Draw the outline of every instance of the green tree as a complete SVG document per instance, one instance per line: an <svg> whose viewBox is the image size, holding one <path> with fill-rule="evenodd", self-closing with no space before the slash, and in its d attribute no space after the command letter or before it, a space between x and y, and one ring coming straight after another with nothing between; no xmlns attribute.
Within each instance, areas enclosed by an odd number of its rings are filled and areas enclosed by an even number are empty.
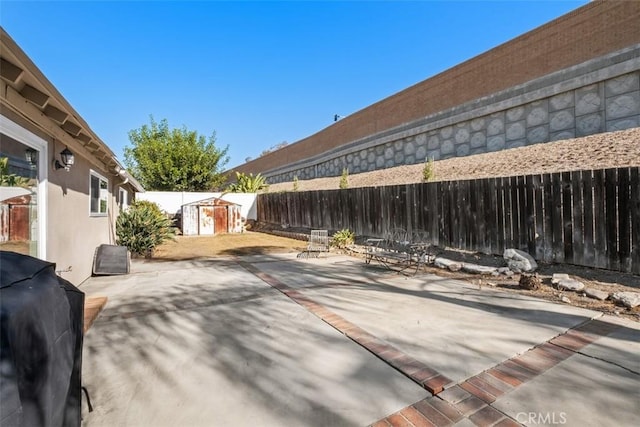
<svg viewBox="0 0 640 427"><path fill-rule="evenodd" d="M259 173L255 176L251 173L247 174L236 172L236 182L231 184L227 187L227 191L237 193L255 193L267 188L268 188L268 184L266 182L266 178Z"/></svg>
<svg viewBox="0 0 640 427"><path fill-rule="evenodd" d="M150 123L129 132L129 139L132 145L124 148L124 162L131 173L147 190L158 191L208 191L221 188L227 179L221 171L228 161L228 146L223 149L216 147L215 131L208 139L203 135L199 135L196 131L190 131L186 127L170 129L166 118L157 123L151 115Z"/></svg>

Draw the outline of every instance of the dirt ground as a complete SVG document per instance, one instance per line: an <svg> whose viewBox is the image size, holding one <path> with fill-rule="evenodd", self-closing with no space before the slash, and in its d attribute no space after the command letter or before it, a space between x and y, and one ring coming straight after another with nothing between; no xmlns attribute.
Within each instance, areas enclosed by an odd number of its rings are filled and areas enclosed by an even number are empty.
<svg viewBox="0 0 640 427"><path fill-rule="evenodd" d="M426 272L467 281L481 288L493 287L509 292L514 292L558 302L563 295L571 300L569 304L640 321L640 308L630 310L615 305L610 301L598 301L574 292L561 292L551 287L551 278L554 273L565 273L582 282L588 287L611 293L625 291L640 292L640 276L610 271L567 265L554 265L540 264L538 272L543 284L540 290L530 291L518 287L519 275L515 275L511 278L504 276L481 276L459 272L452 272L431 266L424 267ZM286 252L293 253L298 252L305 247L307 242L260 232L249 231L239 234L223 234L215 236L178 236L175 241L165 243L156 250L153 258L160 261L194 259L221 256L278 253ZM449 259L489 266L505 266L501 257L461 251L444 250L439 255ZM355 251L345 251L355 257L362 257ZM332 247L332 252L338 251Z"/></svg>
<svg viewBox="0 0 640 427"><path fill-rule="evenodd" d="M214 236L178 236L175 241L169 241L157 248L153 256L154 259L165 260L181 260L220 256L260 254L282 252L297 252L305 246L305 242L288 238L262 233L247 231L243 233L229 234L222 234Z"/></svg>

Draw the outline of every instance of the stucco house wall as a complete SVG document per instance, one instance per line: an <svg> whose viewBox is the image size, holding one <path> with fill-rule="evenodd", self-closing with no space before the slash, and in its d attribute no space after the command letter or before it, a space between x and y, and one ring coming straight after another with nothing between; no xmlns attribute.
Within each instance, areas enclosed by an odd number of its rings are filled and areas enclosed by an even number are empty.
<svg viewBox="0 0 640 427"><path fill-rule="evenodd" d="M55 263L58 274L77 285L91 276L94 251L101 244L115 244L115 221L122 207L131 203L136 193L144 190L136 180L123 168L114 154L3 29L0 35L0 138L0 156L9 158L14 168L24 163L23 157L26 149L37 150L37 158L33 168L38 183L31 188L34 194L30 221L31 235L29 242L10 241L0 242L0 250L17 250ZM91 174L106 181L106 188L93 193L102 195L104 210L91 214ZM60 153L65 147L74 154L75 162L68 170L55 168L54 161L61 160Z"/></svg>

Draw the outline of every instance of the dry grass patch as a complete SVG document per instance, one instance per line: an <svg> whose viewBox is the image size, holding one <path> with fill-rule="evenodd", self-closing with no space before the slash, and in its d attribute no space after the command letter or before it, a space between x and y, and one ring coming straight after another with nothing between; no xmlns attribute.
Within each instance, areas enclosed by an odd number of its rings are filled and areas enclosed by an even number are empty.
<svg viewBox="0 0 640 427"><path fill-rule="evenodd" d="M169 241L158 247L154 253L153 258L161 260L184 260L220 256L243 255L290 252L298 252L307 244L301 241L262 233L247 231L243 233L229 234L223 234L212 236L178 236L175 241Z"/></svg>

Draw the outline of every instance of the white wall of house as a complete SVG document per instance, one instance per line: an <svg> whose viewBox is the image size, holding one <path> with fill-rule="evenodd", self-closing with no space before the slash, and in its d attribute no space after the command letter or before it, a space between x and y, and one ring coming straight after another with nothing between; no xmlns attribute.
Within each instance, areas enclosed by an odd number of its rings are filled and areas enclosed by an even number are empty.
<svg viewBox="0 0 640 427"><path fill-rule="evenodd" d="M148 191L143 193L139 193L136 197L137 200L145 200L157 203L161 209L172 215L181 213L182 205L190 203L215 197L230 202L241 205L241 215L248 220L257 220L256 193L233 193L211 192L170 192Z"/></svg>
<svg viewBox="0 0 640 427"><path fill-rule="evenodd" d="M122 181L121 177L83 156L75 145L61 143L24 119L10 118L0 114L0 133L13 139L25 147L29 147L38 151L38 181L37 190L32 197L36 199L37 214L30 217L30 255L55 263L57 273L77 286L91 276L94 251L100 244L115 244L114 222L117 216L118 208L114 193ZM101 193L106 203L104 211L100 213L91 212L91 195L90 178L92 173L97 174L105 179L107 186ZM54 160L59 160L59 152L67 146L75 155L75 164L67 171L63 169L56 169L53 165Z"/></svg>
<svg viewBox="0 0 640 427"><path fill-rule="evenodd" d="M57 272L64 278L78 285L91 275L94 251L100 244L115 244L115 222L120 209L120 199L131 198L135 191L145 191L142 187L120 164L115 155L65 99L6 32L0 26L0 56L2 60L2 71L0 75L0 156L7 161L9 173L23 178L22 185L30 192L17 197L9 197L0 202L0 249L26 254L55 263ZM75 163L66 168L58 167L61 160L60 152L66 149L75 155ZM98 176L100 180L91 179Z"/></svg>

